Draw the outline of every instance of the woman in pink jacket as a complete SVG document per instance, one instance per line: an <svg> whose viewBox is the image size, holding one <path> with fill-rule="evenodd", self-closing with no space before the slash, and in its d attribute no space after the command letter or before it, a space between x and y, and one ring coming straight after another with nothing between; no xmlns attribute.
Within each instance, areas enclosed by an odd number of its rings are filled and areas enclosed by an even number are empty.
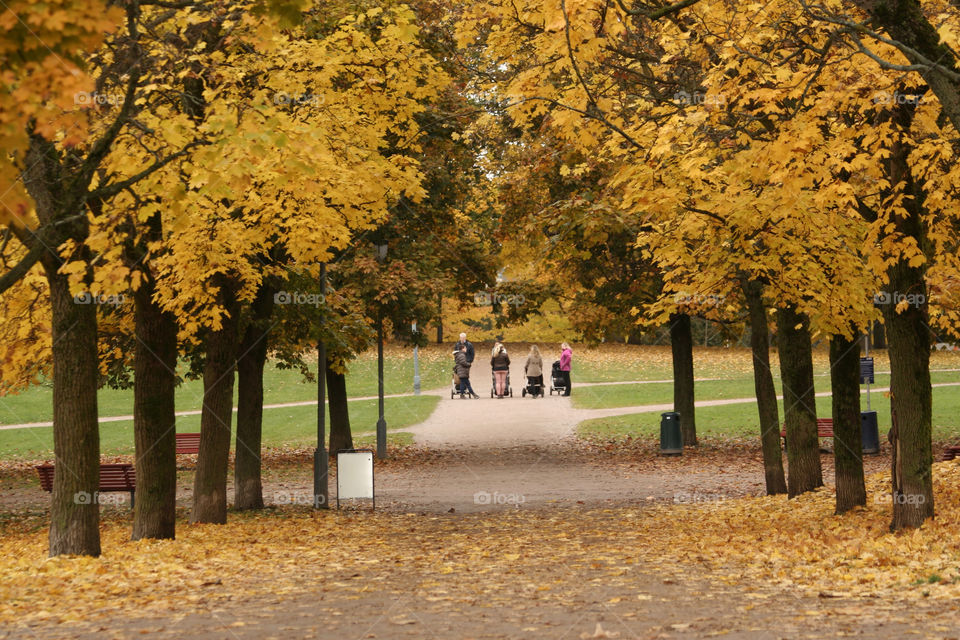
<svg viewBox="0 0 960 640"><path fill-rule="evenodd" d="M571 374L570 374L572 366L572 351L569 345L565 342L561 343L560 370L565 388L564 396L569 396L571 391Z"/></svg>

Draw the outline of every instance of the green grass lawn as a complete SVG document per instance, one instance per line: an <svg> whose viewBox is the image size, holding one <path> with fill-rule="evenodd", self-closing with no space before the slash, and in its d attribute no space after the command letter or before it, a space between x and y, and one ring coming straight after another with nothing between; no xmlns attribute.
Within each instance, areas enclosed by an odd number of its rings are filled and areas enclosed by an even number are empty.
<svg viewBox="0 0 960 640"><path fill-rule="evenodd" d="M0 397L0 425L52 421L51 386L39 385L16 395ZM282 370L269 363L264 374L265 404L278 404L316 399L317 393L316 383L305 382L298 370ZM413 357L410 349L390 348L385 359L384 374L385 394L413 393ZM350 398L377 395L377 361L375 352L363 354L351 363L347 378L347 390ZM451 367L450 356L445 346L424 349L420 359L421 389L442 388L449 383ZM101 417L133 415L133 390L101 389L98 395L98 410ZM176 406L178 411L200 410L202 403L202 382L198 380L187 380L177 389ZM0 431L0 443L4 437Z"/></svg>
<svg viewBox="0 0 960 640"><path fill-rule="evenodd" d="M670 346L644 346L607 344L592 348L574 344L573 367L573 382L607 382L645 380L672 380L672 364ZM695 347L693 356L695 377L699 378L752 379L752 357L749 349L739 348ZM931 351L930 369L960 368L960 352ZM828 350L822 346L814 350L813 357L815 374L825 374L829 372ZM871 356L875 358L876 371L889 371L889 362L886 351L872 351ZM780 371L776 351L770 351L771 365L775 374ZM545 354L544 359L548 366L556 359L552 354Z"/></svg>
<svg viewBox="0 0 960 640"><path fill-rule="evenodd" d="M576 408L591 409L624 407L648 404L661 404L673 401L673 383L624 384L620 385L584 386L578 387L574 381L571 398ZM752 376L719 380L704 380L695 383L696 400L744 398L755 397L754 381ZM960 382L960 372L934 372L930 373L932 382ZM830 390L830 381L827 376L816 376L815 383L817 392ZM890 382L890 374L876 374L874 387L888 387ZM779 377L773 377L779 394L782 394ZM960 386L953 391L960 394Z"/></svg>
<svg viewBox="0 0 960 640"><path fill-rule="evenodd" d="M316 405L264 410L263 431L264 446L315 446L317 415ZM403 429L427 419L440 400L435 396L386 398L385 413L388 428L394 442L409 443L413 438L407 432L399 436ZM16 457L34 459L52 457L52 429L47 427L0 431L0 457ZM133 421L100 424L101 452L105 454L133 454ZM362 434L374 431L378 415L377 400L360 400L349 403L352 433ZM177 432L198 432L200 427L200 415L179 417L177 423Z"/></svg>
<svg viewBox="0 0 960 640"><path fill-rule="evenodd" d="M698 436L713 437L756 437L759 433L759 421L755 404L739 404L710 407L701 407L696 410L696 424ZM659 437L660 413L653 412L587 420L578 425L578 433L583 437L598 436L602 437L629 436ZM954 387L933 388L933 438L938 441L954 440L960 437L960 388ZM881 394L872 394L871 410L877 411L882 441L890 427L889 400ZM831 416L831 398L817 398L817 413L821 416ZM780 420L783 421L783 406L780 402ZM861 406L862 411L867 409L865 399Z"/></svg>

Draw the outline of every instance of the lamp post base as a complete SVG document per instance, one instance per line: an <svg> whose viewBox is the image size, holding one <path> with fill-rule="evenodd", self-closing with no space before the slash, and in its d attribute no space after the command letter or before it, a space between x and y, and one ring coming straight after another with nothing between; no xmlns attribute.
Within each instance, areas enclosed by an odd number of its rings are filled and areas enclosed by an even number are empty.
<svg viewBox="0 0 960 640"><path fill-rule="evenodd" d="M376 430L377 452L377 458L382 459L387 459L387 446L386 427L386 423L384 419L380 418L377 423Z"/></svg>
<svg viewBox="0 0 960 640"><path fill-rule="evenodd" d="M328 481L329 465L328 455L325 449L315 449L314 464L314 509L325 509L329 508L329 485Z"/></svg>

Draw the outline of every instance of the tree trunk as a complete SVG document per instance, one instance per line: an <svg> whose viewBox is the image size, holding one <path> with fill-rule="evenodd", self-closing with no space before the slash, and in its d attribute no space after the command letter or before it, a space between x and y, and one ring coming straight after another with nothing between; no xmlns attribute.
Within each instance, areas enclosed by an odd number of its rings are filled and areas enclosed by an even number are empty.
<svg viewBox="0 0 960 640"><path fill-rule="evenodd" d="M749 312L755 388L759 414L766 489L767 495L773 495L787 493L787 488L781 451L778 401L769 358L770 345L766 309L762 299L763 285L755 280L743 280L743 289Z"/></svg>
<svg viewBox="0 0 960 640"><path fill-rule="evenodd" d="M164 313L153 300L154 284L149 274L145 274L140 287L134 294L136 342L134 360L134 429L137 491L134 512L133 539L149 538L166 539L175 537L176 470L175 405L177 350L177 322L172 314Z"/></svg>
<svg viewBox="0 0 960 640"><path fill-rule="evenodd" d="M892 444L895 458L892 480L893 516L891 526L893 530L920 526L924 520L934 516L932 481L932 393L929 368L930 347L926 320L925 283L921 269L908 266L905 262L899 262L889 268L891 295L917 294L925 301L921 304L910 304L902 313L896 313L895 304L883 305L889 349L891 370L891 405L897 419L897 427Z"/></svg>
<svg viewBox="0 0 960 640"><path fill-rule="evenodd" d="M927 262L912 267L906 258L901 257L888 268L888 288L882 304L891 370L891 405L898 424L893 434L894 464L892 471L893 530L919 526L934 515L932 483L932 394L929 366L931 334L928 325L928 299L925 279ZM912 150L908 137L904 136L892 141L889 146L890 157L886 165L888 183L897 187L895 193L907 195L901 199L907 214L897 213L881 218L880 223L894 225L893 233L914 240L920 249L928 246L924 228L924 190L913 179L909 157ZM908 130L915 112L909 105L896 105L889 114L900 130ZM903 303L903 310L896 309Z"/></svg>
<svg viewBox="0 0 960 640"><path fill-rule="evenodd" d="M264 391L263 386L263 375L267 357L270 322L273 311L275 289L265 282L260 288L251 308L251 317L240 346L240 354L237 360L238 382L239 391L235 459L235 507L242 510L263 508L261 468L261 452Z"/></svg>
<svg viewBox="0 0 960 640"><path fill-rule="evenodd" d="M437 319L436 336L436 340L437 344L443 344L443 322L442 318L443 308L442 302L443 298L442 294L438 294L438 312Z"/></svg>
<svg viewBox="0 0 960 640"><path fill-rule="evenodd" d="M37 236L38 244L30 248L30 254L39 256L48 282L52 325L53 397L53 431L55 466L49 535L49 552L52 557L62 554L99 556L100 552L98 491L99 485L99 432L97 398L98 371L97 310L92 298L74 300L70 292L68 276L59 272L65 261L49 247L60 247L68 238L81 248L90 234L86 215L87 207L77 193L67 193L63 188L65 181L59 155L53 143L36 135L32 135L21 178L34 203L44 241ZM82 247L72 258L89 261ZM37 253L41 246L48 249Z"/></svg>
<svg viewBox="0 0 960 640"><path fill-rule="evenodd" d="M204 397L201 418L201 434L197 466L194 484L194 496L191 522L222 524L226 522L227 503L226 498L226 486L231 438L232 408L236 351L237 317L236 303L232 292L227 291L228 286L223 286L224 296L231 299L226 303L227 314L222 319L221 329L208 333L206 361L203 375Z"/></svg>
<svg viewBox="0 0 960 640"><path fill-rule="evenodd" d="M345 374L332 371L328 358L326 369L326 377L329 403L330 425L330 455L335 456L338 451L352 449L353 445L348 406L348 400L345 382Z"/></svg>
<svg viewBox="0 0 960 640"><path fill-rule="evenodd" d="M695 423L694 392L693 346L690 317L686 314L672 314L670 318L670 332L673 367L674 391L674 410L680 414L680 424L684 446L697 446L697 440Z"/></svg>
<svg viewBox="0 0 960 640"><path fill-rule="evenodd" d="M59 259L44 259L44 265L49 286L52 310L53 407L55 470L49 536L49 556L64 554L98 556L101 551L99 532L99 506L98 501L100 450L97 400L98 358L96 303L88 298L86 303L78 303L70 293L68 276L58 273Z"/></svg>
<svg viewBox="0 0 960 640"><path fill-rule="evenodd" d="M787 305L778 312L778 342L784 401L788 468L788 497L794 497L823 485L816 420L816 412L811 341L808 318L798 313L792 305Z"/></svg>
<svg viewBox="0 0 960 640"><path fill-rule="evenodd" d="M853 339L838 335L832 336L830 343L832 406L836 484L836 513L841 514L855 507L866 504L862 450L859 373L860 343L856 332Z"/></svg>

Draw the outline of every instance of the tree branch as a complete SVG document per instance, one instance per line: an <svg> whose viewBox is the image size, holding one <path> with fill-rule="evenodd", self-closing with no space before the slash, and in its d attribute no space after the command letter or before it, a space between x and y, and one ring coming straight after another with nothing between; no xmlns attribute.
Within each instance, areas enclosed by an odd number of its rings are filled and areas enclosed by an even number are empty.
<svg viewBox="0 0 960 640"><path fill-rule="evenodd" d="M699 2L699 0L681 0L672 4L656 9L628 9L622 0L616 0L617 4L624 13L634 16L643 16L653 21L658 20L662 18L676 13Z"/></svg>
<svg viewBox="0 0 960 640"><path fill-rule="evenodd" d="M211 144L207 141L203 141L197 140L190 143L181 150L162 159L157 161L142 171L120 182L109 184L91 191L87 196L88 199L93 199L108 200L118 193L128 188L154 172L162 168L174 160L184 156L194 147L204 145Z"/></svg>
<svg viewBox="0 0 960 640"><path fill-rule="evenodd" d="M558 108L569 110L602 123L620 136L632 146L639 149L644 147L618 126L608 121L604 115L598 110L591 112L564 104L554 99L540 96L532 96L515 102L504 105L504 109L516 106L532 101L542 101Z"/></svg>

